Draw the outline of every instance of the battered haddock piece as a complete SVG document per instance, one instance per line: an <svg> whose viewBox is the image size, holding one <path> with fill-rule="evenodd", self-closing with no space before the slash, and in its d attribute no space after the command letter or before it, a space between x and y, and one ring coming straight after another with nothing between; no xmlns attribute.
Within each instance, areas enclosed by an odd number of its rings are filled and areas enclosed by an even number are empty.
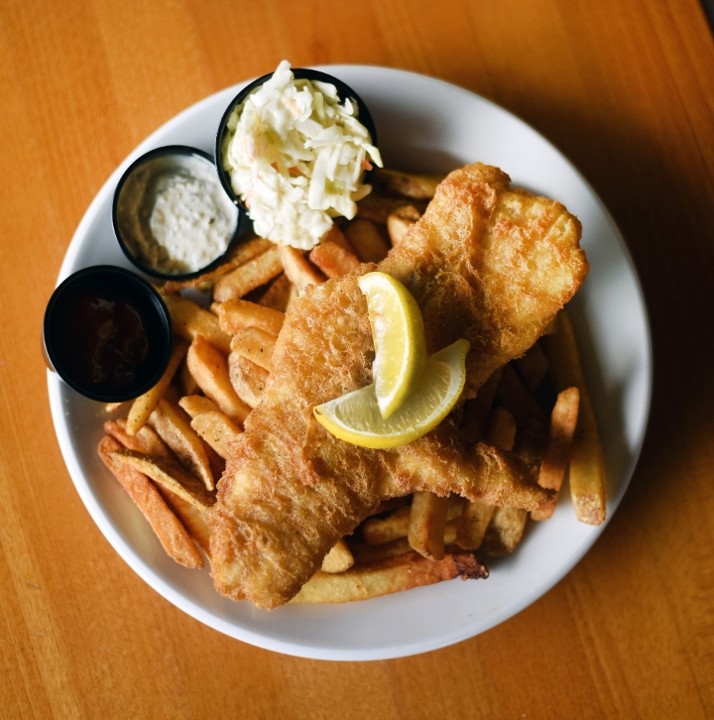
<svg viewBox="0 0 714 720"><path fill-rule="evenodd" d="M380 265L364 265L358 272L310 288L289 310L274 351L272 371L259 405L250 413L221 480L211 525L212 572L217 591L234 599L247 599L267 610L289 601L321 565L321 560L337 540L352 531L382 500L423 489L532 510L548 497L516 457L484 444L465 448L448 420L433 432L409 445L389 451L367 450L336 439L314 420L312 407L372 382L371 369L374 351L365 298L357 285L357 274L377 269L395 276L411 290L423 311L429 352L435 352L461 337L471 340L464 399L472 397L495 370L531 347L565 303L573 296L587 274L587 261L579 245L580 223L559 203L509 188L509 177L496 168L474 163L450 174L441 184L423 217Z"/></svg>

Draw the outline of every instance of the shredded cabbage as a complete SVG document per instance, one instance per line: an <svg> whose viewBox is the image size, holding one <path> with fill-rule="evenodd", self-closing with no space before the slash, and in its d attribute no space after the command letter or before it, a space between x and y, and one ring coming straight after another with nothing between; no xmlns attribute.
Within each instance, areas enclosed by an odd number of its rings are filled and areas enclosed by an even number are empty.
<svg viewBox="0 0 714 720"><path fill-rule="evenodd" d="M305 250L311 249L330 228L335 217L354 218L357 209L356 202L370 193L372 187L362 182L363 172L373 164L382 167L381 153L372 143L369 133L357 116L357 106L350 99L340 102L336 87L332 84L295 77L288 62L283 60L269 79L253 92L230 116L222 152L222 163L230 177L233 189L247 207L256 233L275 242Z"/></svg>

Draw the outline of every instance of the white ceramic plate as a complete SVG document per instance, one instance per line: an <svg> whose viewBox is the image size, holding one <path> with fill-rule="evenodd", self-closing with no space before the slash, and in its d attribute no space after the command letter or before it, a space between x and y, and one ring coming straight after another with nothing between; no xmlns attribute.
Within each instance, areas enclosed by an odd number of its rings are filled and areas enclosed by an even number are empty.
<svg viewBox="0 0 714 720"><path fill-rule="evenodd" d="M386 659L429 651L464 640L505 621L547 592L581 559L603 530L578 523L566 498L550 521L533 526L514 557L492 564L488 581L453 581L369 601L333 606L288 606L270 613L224 599L215 593L208 573L183 569L167 558L139 513L98 461L95 449L100 435L102 407L75 395L52 374L48 376L50 403L58 440L72 480L93 520L128 565L167 600L203 623L241 641L286 654L332 660ZM477 160L499 166L510 174L514 182L562 201L582 221L591 274L571 306L604 443L609 481L609 516L614 512L628 485L644 438L650 402L651 356L648 323L638 280L620 233L598 197L568 160L538 133L501 108L465 90L432 78L392 69L361 66L331 66L323 69L342 79L364 98L375 119L386 166L439 171ZM218 93L187 109L147 138L110 177L87 210L68 249L58 281L76 269L99 262L126 264L113 236L110 214L113 190L123 170L138 155L156 146L175 143L192 145L212 152L215 132L222 112L241 85Z"/></svg>

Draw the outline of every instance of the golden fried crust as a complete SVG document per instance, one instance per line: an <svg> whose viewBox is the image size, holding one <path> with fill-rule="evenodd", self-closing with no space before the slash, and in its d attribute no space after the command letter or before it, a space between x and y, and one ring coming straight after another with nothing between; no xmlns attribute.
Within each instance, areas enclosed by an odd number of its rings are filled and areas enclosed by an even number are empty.
<svg viewBox="0 0 714 720"><path fill-rule="evenodd" d="M292 305L275 346L272 371L259 404L249 416L219 484L211 525L212 572L217 590L234 599L247 598L260 607L273 608L287 602L318 569L322 559L336 540L352 531L383 499L426 489L530 509L544 501L546 493L534 484L526 466L515 457L484 445L466 449L447 424L408 446L389 451L367 450L335 439L313 419L312 407L370 383L373 346L366 305L357 283L357 275L376 268L365 264L355 273L313 287ZM424 314L428 349L433 352L464 336L471 341L464 398L472 397L495 369L526 352L561 308L571 298L587 274L587 262L579 245L580 223L556 202L509 189L509 178L497 168L476 164L455 171L442 182L423 217L378 267L403 281L416 298Z"/></svg>

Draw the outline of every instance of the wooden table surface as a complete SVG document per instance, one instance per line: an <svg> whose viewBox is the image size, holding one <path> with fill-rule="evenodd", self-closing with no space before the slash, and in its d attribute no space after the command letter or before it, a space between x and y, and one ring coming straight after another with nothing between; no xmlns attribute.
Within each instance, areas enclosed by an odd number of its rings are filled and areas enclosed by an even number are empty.
<svg viewBox="0 0 714 720"><path fill-rule="evenodd" d="M714 428L712 303L714 240L714 44L704 9L697 0L499 0L366 0L357 4L311 0L226 3L215 0L104 1L4 0L0 6L0 159L3 181L0 191L0 318L0 716L12 718L289 718L602 718L714 718ZM419 656L362 663L317 661L285 656L228 638L183 614L146 585L110 547L88 515L63 464L51 421L40 341L41 318L72 234L90 202L112 171L142 139L182 109L216 91L272 69L282 57L297 65L333 63L372 64L414 70L462 85L504 106L549 138L576 164L605 202L622 230L642 281L651 321L655 366L651 419L641 459L623 504L591 551L554 589L514 618L466 642Z"/></svg>

